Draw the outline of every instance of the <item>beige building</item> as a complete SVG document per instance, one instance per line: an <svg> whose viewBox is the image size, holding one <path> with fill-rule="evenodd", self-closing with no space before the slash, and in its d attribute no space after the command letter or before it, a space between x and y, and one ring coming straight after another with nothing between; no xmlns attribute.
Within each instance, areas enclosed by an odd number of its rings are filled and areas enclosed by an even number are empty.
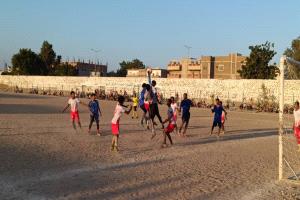
<svg viewBox="0 0 300 200"><path fill-rule="evenodd" d="M146 77L147 75L146 69L128 69L127 71L127 75L125 76L130 77ZM152 72L151 76L157 78L167 78L168 71L165 69L156 68L152 68Z"/></svg>
<svg viewBox="0 0 300 200"><path fill-rule="evenodd" d="M106 76L107 72L107 65L97 64L92 63L88 63L77 61L70 61L66 63L74 67L78 70L78 76Z"/></svg>
<svg viewBox="0 0 300 200"><path fill-rule="evenodd" d="M192 78L207 79L211 78L220 79L239 79L240 77L238 71L241 68L245 61L246 57L240 54L236 53L225 56L203 56L197 59L193 58L184 58L179 61L172 61L167 65L168 73L168 78Z"/></svg>

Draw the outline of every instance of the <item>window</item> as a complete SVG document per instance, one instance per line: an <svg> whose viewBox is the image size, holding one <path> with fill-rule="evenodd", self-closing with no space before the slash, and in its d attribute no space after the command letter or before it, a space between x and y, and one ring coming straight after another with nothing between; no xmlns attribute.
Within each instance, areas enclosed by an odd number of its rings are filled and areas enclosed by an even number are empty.
<svg viewBox="0 0 300 200"><path fill-rule="evenodd" d="M217 66L218 70L219 71L224 71L224 65L219 65Z"/></svg>

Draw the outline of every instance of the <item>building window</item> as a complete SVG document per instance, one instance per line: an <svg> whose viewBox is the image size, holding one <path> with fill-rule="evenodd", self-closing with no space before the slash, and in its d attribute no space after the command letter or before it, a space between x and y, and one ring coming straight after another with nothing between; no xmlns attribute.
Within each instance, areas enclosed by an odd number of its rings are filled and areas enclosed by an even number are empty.
<svg viewBox="0 0 300 200"><path fill-rule="evenodd" d="M219 71L224 71L224 65L219 65L217 66L218 70Z"/></svg>

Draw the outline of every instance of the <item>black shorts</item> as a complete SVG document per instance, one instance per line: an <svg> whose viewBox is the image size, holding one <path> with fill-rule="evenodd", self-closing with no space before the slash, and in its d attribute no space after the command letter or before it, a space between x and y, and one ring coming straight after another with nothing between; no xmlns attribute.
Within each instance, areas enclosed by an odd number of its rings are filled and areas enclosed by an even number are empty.
<svg viewBox="0 0 300 200"><path fill-rule="evenodd" d="M133 110L136 111L137 111L137 106L133 106Z"/></svg>
<svg viewBox="0 0 300 200"><path fill-rule="evenodd" d="M214 127L218 126L220 129L222 126L221 120L215 120L213 121L213 125Z"/></svg>
<svg viewBox="0 0 300 200"><path fill-rule="evenodd" d="M187 113L183 113L182 116L182 121L187 123L188 125L190 118L190 113L189 112Z"/></svg>
<svg viewBox="0 0 300 200"><path fill-rule="evenodd" d="M98 124L99 120L99 115L91 114L90 116L90 120L91 122L96 121Z"/></svg>

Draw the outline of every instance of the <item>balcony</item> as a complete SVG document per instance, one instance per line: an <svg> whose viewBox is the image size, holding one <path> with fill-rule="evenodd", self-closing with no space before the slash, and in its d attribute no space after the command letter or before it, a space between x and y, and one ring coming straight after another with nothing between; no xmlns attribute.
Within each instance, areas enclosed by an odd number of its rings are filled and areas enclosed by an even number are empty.
<svg viewBox="0 0 300 200"><path fill-rule="evenodd" d="M179 65L168 65L167 70L170 71L180 71L181 70L181 66Z"/></svg>
<svg viewBox="0 0 300 200"><path fill-rule="evenodd" d="M198 71L199 70L200 72L201 68L201 65L188 65L188 70L191 71Z"/></svg>

